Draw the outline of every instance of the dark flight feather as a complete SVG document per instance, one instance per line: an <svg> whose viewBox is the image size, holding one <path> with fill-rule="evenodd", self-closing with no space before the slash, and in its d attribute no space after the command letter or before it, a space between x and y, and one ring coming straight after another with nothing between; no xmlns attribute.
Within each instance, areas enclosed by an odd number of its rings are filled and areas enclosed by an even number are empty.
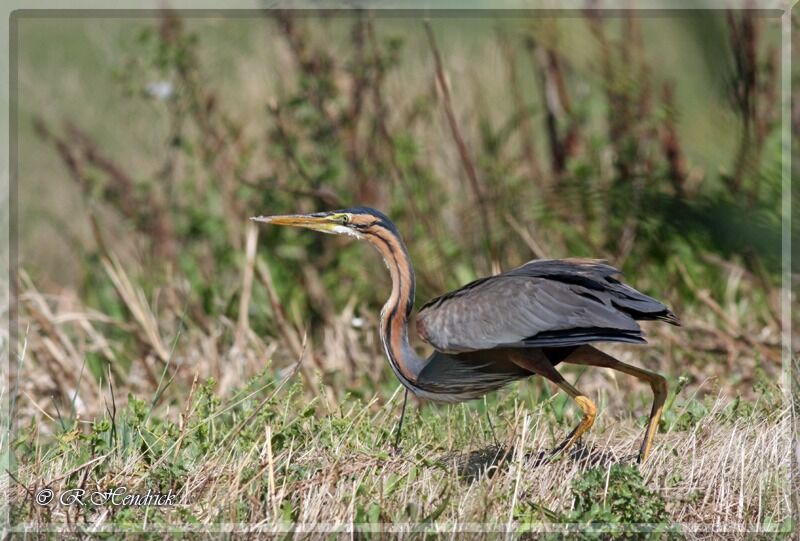
<svg viewBox="0 0 800 541"><path fill-rule="evenodd" d="M645 339L637 320L663 320L672 324L679 324L678 320L664 304L638 291L617 279L620 271L604 262L596 260L567 259L563 260L534 260L500 275L479 279L459 289L432 300L424 305L417 316L419 335L437 350L447 352L462 352L505 347L566 347L600 341L644 343Z"/></svg>

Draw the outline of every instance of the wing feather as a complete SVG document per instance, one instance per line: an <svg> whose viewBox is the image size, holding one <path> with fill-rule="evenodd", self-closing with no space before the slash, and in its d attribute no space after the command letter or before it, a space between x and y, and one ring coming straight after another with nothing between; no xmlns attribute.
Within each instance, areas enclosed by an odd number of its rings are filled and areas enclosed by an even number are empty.
<svg viewBox="0 0 800 541"><path fill-rule="evenodd" d="M620 271L602 262L591 260L535 260L503 274L475 281L457 290L432 300L421 309L417 317L417 324L420 336L438 350L445 352L461 352L506 347L572 346L594 341L645 342L637 319L662 319L677 325L677 319L666 306L616 279Z"/></svg>

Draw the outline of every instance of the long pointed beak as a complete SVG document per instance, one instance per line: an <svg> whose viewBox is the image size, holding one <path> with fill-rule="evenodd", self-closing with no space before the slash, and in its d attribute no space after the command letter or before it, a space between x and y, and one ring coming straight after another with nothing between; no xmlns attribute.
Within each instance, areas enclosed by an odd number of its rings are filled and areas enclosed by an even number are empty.
<svg viewBox="0 0 800 541"><path fill-rule="evenodd" d="M300 227L328 233L334 232L333 228L339 224L330 216L319 216L304 214L290 214L288 215L262 216L250 218L254 221L284 226Z"/></svg>

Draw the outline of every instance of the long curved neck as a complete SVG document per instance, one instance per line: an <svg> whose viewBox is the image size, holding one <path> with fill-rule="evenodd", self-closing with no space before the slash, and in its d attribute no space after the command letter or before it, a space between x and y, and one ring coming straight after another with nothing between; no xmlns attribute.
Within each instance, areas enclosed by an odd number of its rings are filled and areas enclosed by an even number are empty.
<svg viewBox="0 0 800 541"><path fill-rule="evenodd" d="M381 312L380 336L393 371L405 386L413 388L419 374L425 365L425 361L417 355L408 342L408 321L413 308L415 292L415 276L408 252L398 233L382 227L377 232L370 235L369 239L382 255L385 263L391 274L392 292Z"/></svg>

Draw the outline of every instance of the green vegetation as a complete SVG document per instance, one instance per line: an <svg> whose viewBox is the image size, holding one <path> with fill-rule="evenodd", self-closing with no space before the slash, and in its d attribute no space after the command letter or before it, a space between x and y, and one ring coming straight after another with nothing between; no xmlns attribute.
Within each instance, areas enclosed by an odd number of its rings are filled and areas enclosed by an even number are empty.
<svg viewBox="0 0 800 541"><path fill-rule="evenodd" d="M62 523L142 531L142 524L201 526L263 524L267 531L292 529L291 523L337 523L343 532L352 526L368 534L395 524L418 522L425 531L447 531L450 524L479 523L500 531L512 520L523 531L592 525L625 529L625 523L653 535L682 528L671 523L688 514L714 513L716 501L742 501L740 512L755 512L760 506L763 521L777 524L776 532L792 531L779 509L789 490L775 466L788 442L786 411L767 417L751 411L733 416L724 413L721 399L691 430L667 433L644 468L631 463L644 423L623 423L601 416L597 433L583 451L550 463L538 465L533 458L556 443L562 429L546 398L523 391L520 400L510 394L486 404L495 421L503 448L485 446L492 436L481 407L460 406L412 408L400 453L390 448L399 393L382 405L347 396L336 406L321 398L309 401L294 371L279 377L269 367L222 399L213 380L196 383L178 415L154 415L163 409L157 399L143 400L129 396L125 407L96 419L90 424L61 418L51 436L35 423L21 428L12 446L16 455L31 461L19 465L18 473L31 494L16 486L11 512L15 522ZM47 486L57 494L80 488L90 492L124 487L131 493L177 494L176 506L163 507L109 506L104 499L98 504L37 506L33 495ZM725 455L737 457L733 470ZM556 433L548 435L547 426L557 427Z"/></svg>
<svg viewBox="0 0 800 541"><path fill-rule="evenodd" d="M568 531L604 538L626 533L625 524L646 524L651 537L739 525L789 536L791 422L780 375L780 136L777 20L744 14L601 18L594 14L562 19L413 18L363 14L316 16L277 12L259 19L177 18L88 21L20 17L20 299L18 392L12 397L18 426L10 447L11 519L36 529L52 523L87 530L186 528L290 530L293 525L329 525L377 540L385 527L450 532L458 525L541 534ZM390 287L378 256L360 243L298 231L256 227L246 219L253 215L359 206L378 207L394 218L410 249L418 274L418 303L478 277L540 257L601 257L622 268L632 284L672 305L684 327L648 326L649 347L602 346L623 360L665 373L671 389L651 460L632 465L651 401L650 389L602 370L563 371L599 404L602 413L580 449L547 464L536 459L578 421L570 400L535 378L474 403L441 407L411 400L400 453L390 448L402 396L385 362L377 334L378 314ZM38 505L34 498L41 489L101 491L117 487L178 495L175 506Z"/></svg>
<svg viewBox="0 0 800 541"><path fill-rule="evenodd" d="M669 528L670 517L666 512L664 499L646 486L639 471L635 466L615 464L606 469L600 468L589 469L572 480L571 490L574 501L572 510L560 516L533 504L531 508L541 513L547 511L547 515L556 521L576 526L573 535L580 539L601 539L613 532L616 539L626 539L659 538L669 531L676 539L677 528ZM605 531L595 533L587 530L587 525L601 524ZM610 530L609 525L617 525L618 529ZM630 529L634 531L625 533Z"/></svg>

